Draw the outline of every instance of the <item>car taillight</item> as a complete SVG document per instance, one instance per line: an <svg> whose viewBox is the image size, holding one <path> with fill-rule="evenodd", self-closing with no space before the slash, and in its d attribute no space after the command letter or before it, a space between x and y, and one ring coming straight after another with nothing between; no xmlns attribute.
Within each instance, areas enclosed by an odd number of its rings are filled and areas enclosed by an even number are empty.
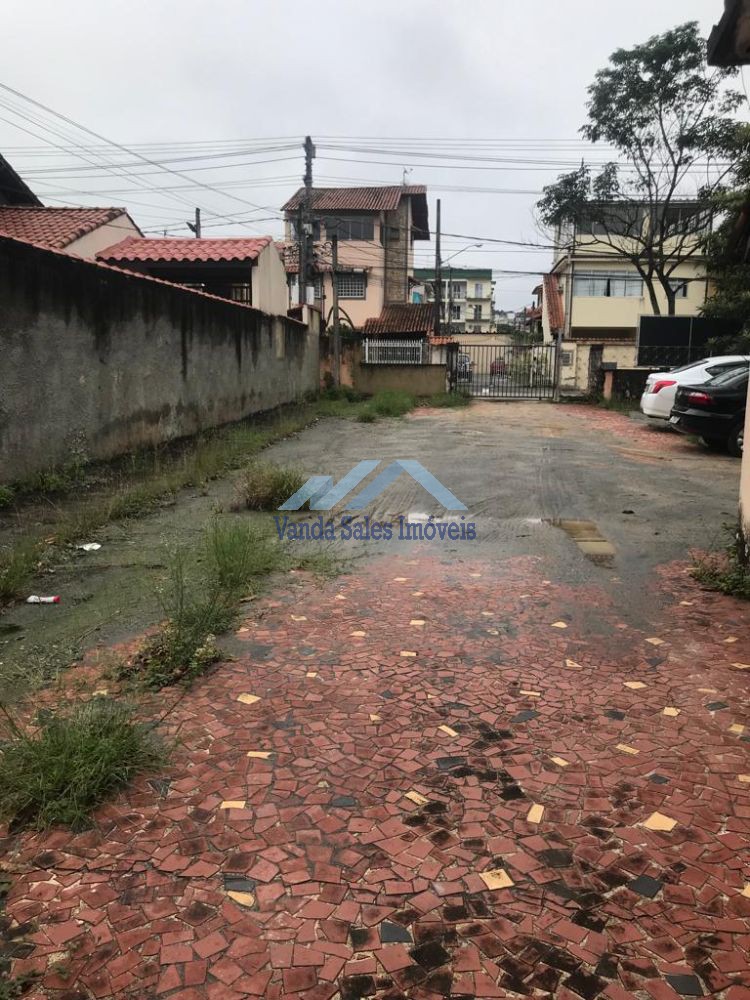
<svg viewBox="0 0 750 1000"><path fill-rule="evenodd" d="M685 397L687 401L697 405L711 405L715 400L707 393L698 391L687 392Z"/></svg>
<svg viewBox="0 0 750 1000"><path fill-rule="evenodd" d="M674 385L676 384L676 380L660 380L655 382L650 391L652 394L656 394L663 388Z"/></svg>

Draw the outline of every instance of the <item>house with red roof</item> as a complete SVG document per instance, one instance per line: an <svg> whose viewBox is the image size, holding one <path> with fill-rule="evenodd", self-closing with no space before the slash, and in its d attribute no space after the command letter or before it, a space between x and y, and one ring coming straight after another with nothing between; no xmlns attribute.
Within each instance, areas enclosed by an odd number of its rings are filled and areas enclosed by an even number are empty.
<svg viewBox="0 0 750 1000"><path fill-rule="evenodd" d="M422 184L372 187L313 188L310 197L310 212L313 228L313 270L316 275L315 298L326 318L330 314L333 298L332 265L332 240L335 235L338 242L338 262L337 275L341 323L359 331L368 320L377 319L388 305L408 303L414 274L414 242L430 239L426 189ZM298 226L305 190L301 187L282 207L286 221L286 240L282 247L295 301L298 266Z"/></svg>
<svg viewBox="0 0 750 1000"><path fill-rule="evenodd" d="M289 307L286 270L276 245L270 236L246 238L158 238L130 236L98 253L97 259L125 269L195 289L256 308L273 315L286 315Z"/></svg>

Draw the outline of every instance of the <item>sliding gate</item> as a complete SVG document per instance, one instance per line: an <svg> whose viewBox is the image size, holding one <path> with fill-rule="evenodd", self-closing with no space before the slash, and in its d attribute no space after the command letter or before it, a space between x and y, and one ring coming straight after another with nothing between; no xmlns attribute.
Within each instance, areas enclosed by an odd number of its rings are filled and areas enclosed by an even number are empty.
<svg viewBox="0 0 750 1000"><path fill-rule="evenodd" d="M556 344L534 344L494 345L461 344L449 354L449 382L451 391L466 393L477 397L519 399L550 399L554 396L556 372Z"/></svg>

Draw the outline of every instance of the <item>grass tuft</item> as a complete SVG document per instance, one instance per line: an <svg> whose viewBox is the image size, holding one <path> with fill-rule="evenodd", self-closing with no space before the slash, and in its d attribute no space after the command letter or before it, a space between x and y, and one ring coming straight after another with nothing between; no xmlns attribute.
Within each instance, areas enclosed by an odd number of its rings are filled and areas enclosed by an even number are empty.
<svg viewBox="0 0 750 1000"><path fill-rule="evenodd" d="M750 564L744 552L744 541L739 527L735 525L725 525L724 530L730 538L723 550L706 554L694 558L691 573L694 578L706 588L745 600L750 600Z"/></svg>
<svg viewBox="0 0 750 1000"><path fill-rule="evenodd" d="M426 399L424 406L438 408L461 408L469 406L473 398L466 393L458 392L444 392L436 394Z"/></svg>
<svg viewBox="0 0 750 1000"><path fill-rule="evenodd" d="M399 390L385 390L374 394L368 405L377 416L386 417L401 417L416 406L416 397L407 392Z"/></svg>
<svg viewBox="0 0 750 1000"><path fill-rule="evenodd" d="M233 510L249 509L254 510L275 510L304 484L305 478L297 469L281 467L269 462L254 462L243 471L236 483L234 499L231 506Z"/></svg>
<svg viewBox="0 0 750 1000"><path fill-rule="evenodd" d="M101 698L78 706L66 715L51 714L40 717L38 729L31 735L19 733L3 745L0 754L0 817L15 824L43 829L55 824L62 824L77 829L87 826L91 812L109 796L126 785L135 774L156 769L163 759L163 748L150 726L135 721L132 709L120 703Z"/></svg>
<svg viewBox="0 0 750 1000"><path fill-rule="evenodd" d="M41 552L39 544L31 539L23 539L9 548L0 549L0 603L7 602L22 597L38 565Z"/></svg>
<svg viewBox="0 0 750 1000"><path fill-rule="evenodd" d="M272 538L255 527L239 521L223 521L215 519L206 531L206 550L210 577L219 589L234 596L241 596L259 578L266 576L283 567L285 558L283 550Z"/></svg>

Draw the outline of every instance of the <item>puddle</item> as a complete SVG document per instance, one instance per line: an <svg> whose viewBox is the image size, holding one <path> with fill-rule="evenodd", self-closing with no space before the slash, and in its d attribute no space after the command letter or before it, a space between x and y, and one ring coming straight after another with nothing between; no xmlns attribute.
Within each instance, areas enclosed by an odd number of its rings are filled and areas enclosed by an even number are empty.
<svg viewBox="0 0 750 1000"><path fill-rule="evenodd" d="M611 567L613 563L615 552L614 546L602 536L594 522L581 520L553 519L547 519L547 523L562 530L575 542L579 549L591 562L604 567Z"/></svg>

